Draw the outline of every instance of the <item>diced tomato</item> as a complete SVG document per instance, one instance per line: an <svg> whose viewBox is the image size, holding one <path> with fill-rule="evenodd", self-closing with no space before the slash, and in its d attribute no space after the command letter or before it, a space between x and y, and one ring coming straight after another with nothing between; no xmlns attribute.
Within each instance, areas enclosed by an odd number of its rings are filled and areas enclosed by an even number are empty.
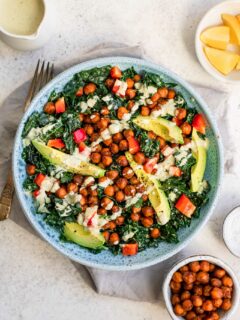
<svg viewBox="0 0 240 320"><path fill-rule="evenodd" d="M81 128L82 129L77 129L77 130L73 132L73 138L76 143L79 143L84 141L88 138L87 137L85 130Z"/></svg>
<svg viewBox="0 0 240 320"><path fill-rule="evenodd" d="M40 190L38 189L34 191L32 192L34 193L32 193L35 198L40 194Z"/></svg>
<svg viewBox="0 0 240 320"><path fill-rule="evenodd" d="M180 177L182 174L182 172L180 168L176 166L172 166L169 168L169 172L170 176Z"/></svg>
<svg viewBox="0 0 240 320"><path fill-rule="evenodd" d="M136 243L132 244L124 244L122 248L122 253L125 257L126 256L136 255L138 251L138 244Z"/></svg>
<svg viewBox="0 0 240 320"><path fill-rule="evenodd" d="M196 114L198 115L195 115L192 122L192 126L199 132L203 134L205 134L206 130L206 123L204 117L200 114Z"/></svg>
<svg viewBox="0 0 240 320"><path fill-rule="evenodd" d="M114 84L112 88L112 92L115 93L117 93L120 87L120 85L118 85Z"/></svg>
<svg viewBox="0 0 240 320"><path fill-rule="evenodd" d="M62 113L66 111L66 106L65 102L64 97L62 97L58 99L55 104L56 113L59 114L57 113Z"/></svg>
<svg viewBox="0 0 240 320"><path fill-rule="evenodd" d="M122 73L119 67L117 66L115 66L111 68L110 72L110 76L115 79L118 79L122 77Z"/></svg>
<svg viewBox="0 0 240 320"><path fill-rule="evenodd" d="M185 194L182 194L175 205L175 206L181 213L189 218L191 218L191 217L194 212L196 208L196 207L191 201Z"/></svg>
<svg viewBox="0 0 240 320"><path fill-rule="evenodd" d="M86 146L84 142L80 142L79 145L79 152L83 152L85 150Z"/></svg>
<svg viewBox="0 0 240 320"><path fill-rule="evenodd" d="M178 126L182 126L180 125L184 122L176 117L173 117L172 119L172 123L173 122Z"/></svg>
<svg viewBox="0 0 240 320"><path fill-rule="evenodd" d="M148 159L143 166L143 169L146 171L144 172L151 173L153 171L154 167L157 163L158 159L155 157L151 159Z"/></svg>
<svg viewBox="0 0 240 320"><path fill-rule="evenodd" d="M134 154L138 152L139 150L140 152L140 146L138 140L134 137L132 136L128 136L130 137L127 137L127 139L129 147L129 152L132 154Z"/></svg>
<svg viewBox="0 0 240 320"><path fill-rule="evenodd" d="M34 182L40 187L42 183L45 178L45 175L41 173L40 173L35 177Z"/></svg>
<svg viewBox="0 0 240 320"><path fill-rule="evenodd" d="M49 147L53 147L59 149L61 149L65 147L65 144L62 139L58 138L56 139L52 139L48 141L47 146Z"/></svg>
<svg viewBox="0 0 240 320"><path fill-rule="evenodd" d="M81 97L83 94L83 87L80 87L76 93L77 98L78 97Z"/></svg>

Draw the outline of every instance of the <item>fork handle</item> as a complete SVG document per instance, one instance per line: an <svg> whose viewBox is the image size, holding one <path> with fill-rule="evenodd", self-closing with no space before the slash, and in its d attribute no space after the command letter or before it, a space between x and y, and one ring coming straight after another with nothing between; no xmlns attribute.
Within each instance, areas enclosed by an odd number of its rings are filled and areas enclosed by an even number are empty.
<svg viewBox="0 0 240 320"><path fill-rule="evenodd" d="M12 174L10 169L8 172L8 175L6 183L2 191L0 198L0 221L7 219L10 213L14 191L14 186Z"/></svg>

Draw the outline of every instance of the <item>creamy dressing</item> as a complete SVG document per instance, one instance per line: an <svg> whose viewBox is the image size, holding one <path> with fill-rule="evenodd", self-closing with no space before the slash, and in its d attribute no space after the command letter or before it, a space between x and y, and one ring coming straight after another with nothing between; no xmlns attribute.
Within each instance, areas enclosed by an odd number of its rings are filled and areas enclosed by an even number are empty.
<svg viewBox="0 0 240 320"><path fill-rule="evenodd" d="M0 0L0 26L5 30L10 33L18 35L30 35L34 34L37 30L43 18L44 14L44 3L40 0Z"/></svg>

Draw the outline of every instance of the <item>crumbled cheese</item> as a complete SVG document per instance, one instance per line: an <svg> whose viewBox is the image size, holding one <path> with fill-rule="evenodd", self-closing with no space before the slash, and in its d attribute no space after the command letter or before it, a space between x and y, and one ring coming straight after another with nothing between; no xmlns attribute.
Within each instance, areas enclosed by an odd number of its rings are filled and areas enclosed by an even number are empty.
<svg viewBox="0 0 240 320"><path fill-rule="evenodd" d="M93 96L93 97L88 99L87 102L88 107L93 108L97 102L98 98L99 100L98 96Z"/></svg>
<svg viewBox="0 0 240 320"><path fill-rule="evenodd" d="M119 88L116 93L118 95L124 97L127 89L127 83L123 81L121 81L117 79L114 84L114 87L119 87Z"/></svg>
<svg viewBox="0 0 240 320"><path fill-rule="evenodd" d="M176 149L177 153L175 154L175 158L178 163L178 166L182 167L183 166L187 163L188 159L191 157L192 153L192 151L193 143L191 142Z"/></svg>
<svg viewBox="0 0 240 320"><path fill-rule="evenodd" d="M133 238L133 237L135 234L135 232L131 231L133 232L125 233L123 234L122 238L124 241L128 241L129 239Z"/></svg>
<svg viewBox="0 0 240 320"><path fill-rule="evenodd" d="M176 199L177 197L177 194L172 191L172 192L169 193L169 198L173 203Z"/></svg>
<svg viewBox="0 0 240 320"><path fill-rule="evenodd" d="M28 134L23 140L23 145L24 147L30 145L31 141L37 138L41 138L42 135L47 133L50 129L51 131L55 125L56 124L49 124L41 128L40 127L34 128L31 129Z"/></svg>
<svg viewBox="0 0 240 320"><path fill-rule="evenodd" d="M173 99L169 99L167 103L163 105L162 105L160 110L156 110L151 113L151 116L156 117L162 116L163 117L167 115L169 115L174 116L176 111L176 104L174 100Z"/></svg>
<svg viewBox="0 0 240 320"><path fill-rule="evenodd" d="M125 113L122 118L123 121L129 121L131 117L131 113Z"/></svg>
<svg viewBox="0 0 240 320"><path fill-rule="evenodd" d="M206 180L203 180L200 185L198 192L196 193L201 194L205 191L204 190L208 187L208 184Z"/></svg>
<svg viewBox="0 0 240 320"><path fill-rule="evenodd" d="M111 135L109 130L107 129L105 129L105 130L101 132L101 137L104 139L102 140L107 140L111 138Z"/></svg>
<svg viewBox="0 0 240 320"><path fill-rule="evenodd" d="M172 148L169 146L165 146L163 150L162 149L162 154L166 157L167 157L173 154L174 152L174 148Z"/></svg>
<svg viewBox="0 0 240 320"><path fill-rule="evenodd" d="M88 104L86 102L82 101L80 104L81 112L85 113L84 112L88 109Z"/></svg>
<svg viewBox="0 0 240 320"><path fill-rule="evenodd" d="M108 216L108 219L109 221L117 219L117 217L121 216L122 210L120 207L119 209L116 213L115 211L111 216Z"/></svg>
<svg viewBox="0 0 240 320"><path fill-rule="evenodd" d="M123 127L121 123L120 122L119 120L118 123L114 123L110 124L108 128L109 130L109 131L112 135L120 132L123 130Z"/></svg>
<svg viewBox="0 0 240 320"><path fill-rule="evenodd" d="M97 145L103 141L102 137L99 137L96 141L92 142L91 147L92 148L93 148Z"/></svg>
<svg viewBox="0 0 240 320"><path fill-rule="evenodd" d="M174 165L175 163L175 159L173 155L169 155L164 161L160 163L158 163L156 167L157 171L154 176L160 180L160 181L164 181L170 177L169 171L170 167Z"/></svg>
<svg viewBox="0 0 240 320"><path fill-rule="evenodd" d="M72 191L71 192L67 194L64 198L63 200L62 198L62 203L56 203L55 205L55 209L58 211L60 216L63 217L70 215L72 210L71 206L73 206L78 203L80 203L80 201L82 197L81 195Z"/></svg>
<svg viewBox="0 0 240 320"><path fill-rule="evenodd" d="M111 210L114 204L114 202L112 201L110 202L109 203L105 208L107 210Z"/></svg>
<svg viewBox="0 0 240 320"><path fill-rule="evenodd" d="M89 176L90 177L87 177L84 181L82 185L84 187L86 187L95 182L95 179L93 177Z"/></svg>
<svg viewBox="0 0 240 320"><path fill-rule="evenodd" d="M50 203L50 199L47 195L45 190L44 189L40 189L39 192L38 197L37 195L36 200L39 206L38 207L38 212L45 213L49 212L45 205L46 203Z"/></svg>
<svg viewBox="0 0 240 320"><path fill-rule="evenodd" d="M134 197L130 196L131 197L126 197L126 204L125 206L126 208L132 205L133 205L138 202L138 201L142 196L144 194L140 193L136 193L136 195Z"/></svg>
<svg viewBox="0 0 240 320"><path fill-rule="evenodd" d="M101 99L105 102L110 102L112 99L111 95L109 94L105 96Z"/></svg>

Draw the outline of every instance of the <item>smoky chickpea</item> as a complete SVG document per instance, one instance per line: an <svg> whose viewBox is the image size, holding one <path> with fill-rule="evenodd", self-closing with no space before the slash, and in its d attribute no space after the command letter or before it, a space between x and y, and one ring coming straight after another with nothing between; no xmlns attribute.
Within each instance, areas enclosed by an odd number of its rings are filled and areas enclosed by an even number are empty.
<svg viewBox="0 0 240 320"><path fill-rule="evenodd" d="M202 286L198 285L195 285L193 288L193 294L198 296L202 296L203 292L203 290Z"/></svg>
<svg viewBox="0 0 240 320"><path fill-rule="evenodd" d="M188 312L187 313L185 319L188 320L196 320L196 316L197 317L195 312L194 311L190 311Z"/></svg>
<svg viewBox="0 0 240 320"><path fill-rule="evenodd" d="M75 174L73 177L73 181L78 185L80 186L83 182L84 179L83 176L82 176L79 174Z"/></svg>
<svg viewBox="0 0 240 320"><path fill-rule="evenodd" d="M124 216L119 216L118 218L117 216L116 223L119 227L120 226L124 224L125 218Z"/></svg>
<svg viewBox="0 0 240 320"><path fill-rule="evenodd" d="M81 195L87 197L88 196L88 192L87 188L81 188L79 192Z"/></svg>
<svg viewBox="0 0 240 320"><path fill-rule="evenodd" d="M120 166L124 167L128 166L128 161L126 157L127 156L122 155L118 157L116 161Z"/></svg>
<svg viewBox="0 0 240 320"><path fill-rule="evenodd" d="M103 227L104 230L112 230L116 229L116 223L114 221L110 221L106 223Z"/></svg>
<svg viewBox="0 0 240 320"><path fill-rule="evenodd" d="M189 299L190 299L191 295L190 291L185 290L185 291L182 292L180 296L182 302L183 301ZM175 281L178 282L180 281Z"/></svg>
<svg viewBox="0 0 240 320"><path fill-rule="evenodd" d="M181 289L181 283L178 283L172 280L170 283L170 287L173 293L179 293Z"/></svg>
<svg viewBox="0 0 240 320"><path fill-rule="evenodd" d="M102 107L101 112L100 110L101 115L106 116L107 114L108 116L110 112L107 106L103 106L105 107Z"/></svg>
<svg viewBox="0 0 240 320"><path fill-rule="evenodd" d="M115 193L115 197L116 201L121 203L122 202L125 200L125 196L123 192L122 191L118 191Z"/></svg>
<svg viewBox="0 0 240 320"><path fill-rule="evenodd" d="M111 179L112 180L116 179L119 175L118 171L116 170L109 170L106 174L107 178Z"/></svg>
<svg viewBox="0 0 240 320"><path fill-rule="evenodd" d="M196 295L194 295L191 297L192 301L194 307L198 307L202 306L203 302L203 300L200 296Z"/></svg>
<svg viewBox="0 0 240 320"><path fill-rule="evenodd" d="M103 215L107 214L107 210L101 207L102 208L98 208L98 213L99 215Z"/></svg>
<svg viewBox="0 0 240 320"><path fill-rule="evenodd" d="M129 99L133 99L136 95L136 90L131 88L128 88L126 91L126 97Z"/></svg>
<svg viewBox="0 0 240 320"><path fill-rule="evenodd" d="M137 152L134 156L134 160L139 164L144 164L145 160L146 160L145 156L143 152Z"/></svg>
<svg viewBox="0 0 240 320"><path fill-rule="evenodd" d="M117 185L119 189L123 190L127 185L128 184L128 180L125 178L120 177L120 179L119 177L116 181L116 185Z"/></svg>
<svg viewBox="0 0 240 320"><path fill-rule="evenodd" d="M132 89L134 86L134 80L130 78L128 78L126 79L127 87L128 89Z"/></svg>
<svg viewBox="0 0 240 320"><path fill-rule="evenodd" d="M113 197L115 190L114 192L114 187L110 185L106 187L105 186L104 193L105 195L111 197Z"/></svg>
<svg viewBox="0 0 240 320"><path fill-rule="evenodd" d="M139 213L133 212L132 212L130 216L131 220L135 222L138 222L140 220L140 216Z"/></svg>
<svg viewBox="0 0 240 320"><path fill-rule="evenodd" d="M90 83L86 85L85 85L83 89L84 93L84 94L88 95L94 93L96 89L96 85L94 83Z"/></svg>
<svg viewBox="0 0 240 320"><path fill-rule="evenodd" d="M209 282L209 273L203 271L199 271L197 274L197 281L200 283L205 284Z"/></svg>
<svg viewBox="0 0 240 320"><path fill-rule="evenodd" d="M94 153L91 153L90 157L92 162L96 164L100 163L101 161L101 154L97 152L92 152Z"/></svg>
<svg viewBox="0 0 240 320"><path fill-rule="evenodd" d="M153 216L155 212L153 208L154 207L148 206L144 206L146 207L142 207L142 212L145 217L151 217Z"/></svg>
<svg viewBox="0 0 240 320"><path fill-rule="evenodd" d="M210 270L210 265L208 261L201 261L200 264L200 270L205 272L209 272Z"/></svg>
<svg viewBox="0 0 240 320"><path fill-rule="evenodd" d="M210 300L205 300L203 303L202 307L204 311L210 312L213 311L214 307L212 301Z"/></svg>
<svg viewBox="0 0 240 320"><path fill-rule="evenodd" d="M211 295L212 299L219 299L223 298L223 293L221 289L222 288L214 287L211 291Z"/></svg>
<svg viewBox="0 0 240 320"><path fill-rule="evenodd" d="M54 114L56 109L54 103L52 102L48 102L44 107L44 112L48 114Z"/></svg>
<svg viewBox="0 0 240 320"><path fill-rule="evenodd" d="M214 299L213 302L213 306L216 308L220 308L223 302L223 300L221 299Z"/></svg>
<svg viewBox="0 0 240 320"><path fill-rule="evenodd" d="M67 191L65 187L60 187L55 193L58 198L62 199L67 195Z"/></svg>
<svg viewBox="0 0 240 320"><path fill-rule="evenodd" d="M93 126L89 124L88 123L85 127L84 125L84 129L87 135L89 135L89 136L93 134L94 130Z"/></svg>
<svg viewBox="0 0 240 320"><path fill-rule="evenodd" d="M105 118L101 118L99 122L97 124L98 128L101 129L106 129L108 127L108 123L109 123L107 119Z"/></svg>
<svg viewBox="0 0 240 320"><path fill-rule="evenodd" d="M183 283L183 286L184 290L192 290L193 288L193 283Z"/></svg>
<svg viewBox="0 0 240 320"><path fill-rule="evenodd" d="M222 281L220 279L216 278L211 278L210 282L211 286L215 287L219 287L219 289L222 285Z"/></svg>
<svg viewBox="0 0 240 320"><path fill-rule="evenodd" d="M115 80L111 78L107 78L105 82L106 87L109 89L111 89L113 87Z"/></svg>
<svg viewBox="0 0 240 320"><path fill-rule="evenodd" d="M182 304L177 304L176 306L175 304L174 310L175 314L179 316L184 316L186 312L185 311L181 305Z"/></svg>
<svg viewBox="0 0 240 320"><path fill-rule="evenodd" d="M107 197L103 197L105 198L102 198L101 202L101 206L106 209L110 204L110 203L114 202L112 200Z"/></svg>
<svg viewBox="0 0 240 320"><path fill-rule="evenodd" d="M122 140L123 140L123 134L121 132L117 132L119 133L116 133L112 136L113 142L117 144Z"/></svg>
<svg viewBox="0 0 240 320"><path fill-rule="evenodd" d="M134 175L134 172L131 167L125 167L122 171L122 176L127 179L131 179Z"/></svg>
<svg viewBox="0 0 240 320"><path fill-rule="evenodd" d="M177 271L175 272L174 273L172 277L173 281L178 282L182 282L183 281L183 277L181 272Z"/></svg>
<svg viewBox="0 0 240 320"><path fill-rule="evenodd" d="M186 117L187 113L186 109L182 108L177 108L176 111L176 115L177 119L182 120Z"/></svg>
<svg viewBox="0 0 240 320"><path fill-rule="evenodd" d="M117 111L117 115L118 119L122 120L124 116L124 115L129 113L128 109L124 107L119 107Z"/></svg>
<svg viewBox="0 0 240 320"><path fill-rule="evenodd" d="M109 242L111 245L115 245L119 244L120 239L118 233L115 232L111 234L110 233Z"/></svg>
<svg viewBox="0 0 240 320"><path fill-rule="evenodd" d="M149 116L150 113L150 109L146 106L142 106L141 109L141 115L144 116Z"/></svg>
<svg viewBox="0 0 240 320"><path fill-rule="evenodd" d="M196 280L196 273L189 271L185 272L183 274L183 281L188 284L191 284L195 282Z"/></svg>
<svg viewBox="0 0 240 320"><path fill-rule="evenodd" d="M176 95L176 93L173 89L169 89L168 92L167 98L170 99L174 99Z"/></svg>
<svg viewBox="0 0 240 320"><path fill-rule="evenodd" d="M159 229L157 228L153 228L150 232L150 234L151 238L155 239L159 238L161 234Z"/></svg>
<svg viewBox="0 0 240 320"><path fill-rule="evenodd" d="M112 138L108 138L110 139L106 139L102 142L108 147L112 144L112 141L113 143Z"/></svg>
<svg viewBox="0 0 240 320"><path fill-rule="evenodd" d="M125 189L124 187L124 192L126 196L130 196L134 197L136 194L136 190L135 186L130 185L126 185Z"/></svg>
<svg viewBox="0 0 240 320"><path fill-rule="evenodd" d="M157 91L158 95L159 93L160 98L167 98L168 94L168 89L164 87L163 88L159 88Z"/></svg>
<svg viewBox="0 0 240 320"><path fill-rule="evenodd" d="M74 193L78 192L78 185L76 183L72 182L70 182L69 184L68 182L67 189L68 194L70 192L74 192Z"/></svg>
<svg viewBox="0 0 240 320"><path fill-rule="evenodd" d="M97 196L89 196L88 199L88 204L91 206L97 205L98 204L98 200L99 200Z"/></svg>
<svg viewBox="0 0 240 320"><path fill-rule="evenodd" d="M135 74L133 78L134 82L139 82L141 79L141 75L137 74L136 75Z"/></svg>
<svg viewBox="0 0 240 320"><path fill-rule="evenodd" d="M27 174L30 175L34 175L36 171L36 166L32 164L27 164L26 169Z"/></svg>
<svg viewBox="0 0 240 320"><path fill-rule="evenodd" d="M194 261L190 263L189 264L189 269L193 272L198 272L200 269L200 265L198 261Z"/></svg>
<svg viewBox="0 0 240 320"><path fill-rule="evenodd" d="M230 299L223 299L223 301L221 307L222 310L227 311L231 308L232 304Z"/></svg>
<svg viewBox="0 0 240 320"><path fill-rule="evenodd" d="M142 225L147 228L151 227L153 223L153 219L150 217L143 217L141 220Z"/></svg>
<svg viewBox="0 0 240 320"><path fill-rule="evenodd" d="M153 94L151 98L150 98L152 102L157 102L160 98L160 94L157 92Z"/></svg>
<svg viewBox="0 0 240 320"><path fill-rule="evenodd" d="M214 275L215 277L220 279L224 277L226 273L226 271L224 269L218 268L214 271Z"/></svg>
<svg viewBox="0 0 240 320"><path fill-rule="evenodd" d="M113 161L112 157L107 155L103 155L102 158L102 163L105 164L103 165L107 167L111 165Z"/></svg>
<svg viewBox="0 0 240 320"><path fill-rule="evenodd" d="M124 139L120 141L119 144L119 149L120 151L124 151L128 150L128 141Z"/></svg>
<svg viewBox="0 0 240 320"><path fill-rule="evenodd" d="M106 242L107 241L108 242L110 235L109 231L105 231L107 230L103 231L103 233L102 234Z"/></svg>
<svg viewBox="0 0 240 320"><path fill-rule="evenodd" d="M192 127L191 126L188 122L184 122L180 127L181 129L183 134L186 135L190 135L191 131L192 131Z"/></svg>
<svg viewBox="0 0 240 320"><path fill-rule="evenodd" d="M189 311L192 310L193 306L193 304L191 300L189 299L187 299L182 302L182 306L185 311Z"/></svg>
<svg viewBox="0 0 240 320"><path fill-rule="evenodd" d="M112 153L113 154L117 154L119 151L119 146L116 144L112 143L110 147L110 149Z"/></svg>
<svg viewBox="0 0 240 320"><path fill-rule="evenodd" d="M232 296L232 288L223 286L221 288L223 293L223 297L226 298L231 298Z"/></svg>
<svg viewBox="0 0 240 320"><path fill-rule="evenodd" d="M232 287L233 286L233 282L231 278L230 277L225 275L224 277L223 275L222 282L225 287Z"/></svg>
<svg viewBox="0 0 240 320"><path fill-rule="evenodd" d="M179 294L173 294L171 297L171 302L174 307L175 305L180 303L181 301Z"/></svg>

